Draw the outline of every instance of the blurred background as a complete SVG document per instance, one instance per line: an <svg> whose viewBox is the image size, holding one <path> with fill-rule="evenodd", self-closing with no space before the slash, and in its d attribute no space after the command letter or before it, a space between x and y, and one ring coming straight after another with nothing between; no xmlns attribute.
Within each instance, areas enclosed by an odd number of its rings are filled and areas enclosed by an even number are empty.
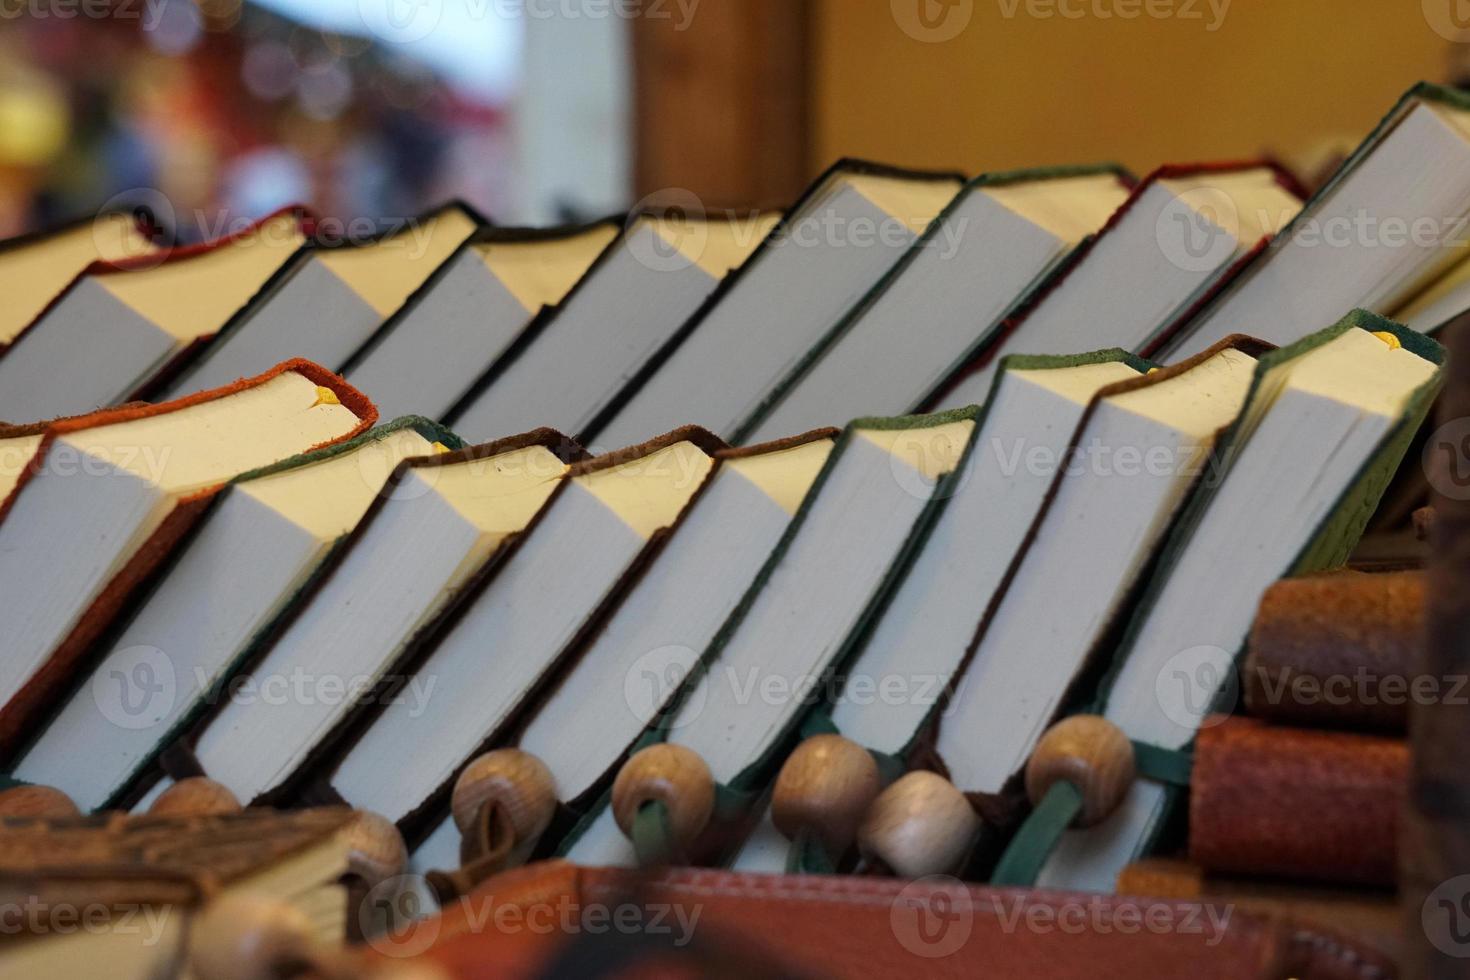
<svg viewBox="0 0 1470 980"><path fill-rule="evenodd" d="M611 212L658 190L688 188L712 205L785 204L832 159L850 154L903 165L956 167L968 171L1114 159L1142 174L1159 163L1271 154L1310 181L1357 141L1413 81L1470 78L1470 24L1454 0L684 0L0 0L0 235L80 216L138 187L161 190L181 216L193 211L253 216L302 200L326 216L401 220L451 196L462 197L501 223L543 223ZM183 238L209 233L181 222Z"/></svg>

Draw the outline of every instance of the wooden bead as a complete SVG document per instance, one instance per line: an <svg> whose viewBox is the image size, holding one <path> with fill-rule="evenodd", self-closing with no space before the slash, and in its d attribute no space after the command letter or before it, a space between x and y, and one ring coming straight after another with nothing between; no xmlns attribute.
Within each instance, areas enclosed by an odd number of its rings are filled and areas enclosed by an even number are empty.
<svg viewBox="0 0 1470 980"><path fill-rule="evenodd" d="M1033 805L1039 804L1055 782L1064 780L1076 786L1082 796L1083 807L1073 824L1084 827L1095 825L1111 814L1127 793L1135 777L1135 763L1132 743L1118 727L1100 716L1078 715L1063 720L1046 732L1033 751L1025 771L1026 791Z"/></svg>
<svg viewBox="0 0 1470 980"><path fill-rule="evenodd" d="M876 762L868 751L850 740L834 734L822 734L807 739L792 753L778 775L772 798L772 819L777 829L791 841L803 830L813 832L835 860L847 851L866 812L883 787Z"/></svg>
<svg viewBox="0 0 1470 980"><path fill-rule="evenodd" d="M77 817L81 815L77 806L64 792L48 786L19 786L0 792L0 818L45 819L61 819Z"/></svg>
<svg viewBox="0 0 1470 980"><path fill-rule="evenodd" d="M870 859L878 859L900 877L915 878L933 874L956 873L980 830L981 821L964 795L946 779L929 771L913 771L894 782L875 799L857 831L860 851Z"/></svg>
<svg viewBox="0 0 1470 980"><path fill-rule="evenodd" d="M557 804L557 795L553 777L545 765L535 755L512 748L492 751L473 760L460 776L453 790L452 811L455 822L461 833L469 833L480 810L488 803L493 802L503 809L510 821L515 837L512 849L523 849L541 837L555 815Z"/></svg>
<svg viewBox="0 0 1470 980"><path fill-rule="evenodd" d="M684 850L696 840L708 824L714 809L715 793L714 779L706 763L697 753L680 745L662 743L647 747L630 758L617 775L612 790L612 806L618 827L631 838L634 820L640 808L649 801L660 801L667 807L674 848Z"/></svg>
<svg viewBox="0 0 1470 980"><path fill-rule="evenodd" d="M393 823L380 815L360 809L349 829L349 872L364 881L370 888L388 879L402 874L408 865L408 851L401 833Z"/></svg>
<svg viewBox="0 0 1470 980"><path fill-rule="evenodd" d="M183 780L171 786L157 797L148 810L148 815L158 817L190 817L234 814L241 811L241 806L234 794L228 788L217 782L203 777L196 777Z"/></svg>
<svg viewBox="0 0 1470 980"><path fill-rule="evenodd" d="M190 974L201 980L274 980L299 973L316 959L315 930L310 916L295 906L260 895L226 895L210 903L195 920L190 933Z"/></svg>

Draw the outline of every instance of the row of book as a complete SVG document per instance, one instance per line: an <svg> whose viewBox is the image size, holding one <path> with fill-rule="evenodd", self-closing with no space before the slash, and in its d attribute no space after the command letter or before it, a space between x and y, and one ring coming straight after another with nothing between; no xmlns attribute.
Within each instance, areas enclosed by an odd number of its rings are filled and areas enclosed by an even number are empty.
<svg viewBox="0 0 1470 980"><path fill-rule="evenodd" d="M1469 305L1454 224L1470 214L1466 96L1426 86L1414 89L1329 184L1305 203L1266 165L1164 169L1133 188L1111 167L960 180L840 163L785 215L681 221L655 214L554 232L495 229L455 206L371 244L328 244L293 210L211 246L148 253L147 235L125 214L0 251L0 276L17 294L0 368L0 417L46 420L0 427L0 764L16 783L55 787L83 811L148 811L181 783L206 775L243 802L288 807L342 801L395 823L423 872L460 866L470 822L454 806L455 791L486 755L516 749L548 778L555 806L517 841L519 856L563 854L583 864L634 865L668 856L753 870L872 867L1106 890L1160 835L1188 778L1188 750L1232 669L1265 588L1283 576L1339 565L1360 534L1441 383L1440 345L1381 311L1431 329ZM970 818L906 851L856 828L814 847L769 813L773 785L806 736L838 734L868 751L886 787L917 821L957 797ZM1133 748L1137 775L1104 811L1073 827L1081 800L1056 785L1028 800L1024 772L1055 723L1081 711L1105 718ZM631 822L612 789L647 753L676 749L703 765L699 798L641 799ZM1388 228L1365 231L1360 217L1444 216L1436 233L1388 244ZM101 247L143 253L96 266Z"/></svg>
<svg viewBox="0 0 1470 980"><path fill-rule="evenodd" d="M1470 302L1470 262L1463 262L1470 194L1465 100L1453 91L1420 85L1406 95L1329 183L1304 204L1290 177L1260 162L1164 167L1141 181L1110 165L981 175L905 171L850 160L837 163L785 212L703 212L697 202L565 228L496 228L465 205L450 204L375 237L354 237L292 208L204 245L161 249L132 215L118 214L0 248L0 419L19 421L75 414L135 399L167 400L253 376L292 356L312 359L370 393L386 415L423 414L479 441L544 425L610 449L683 424L699 424L734 444L760 442L863 415L894 415L979 402L1004 353L1064 354L1113 346L1168 361L1196 354L1236 329L1286 344L1360 307L1430 331Z"/></svg>
<svg viewBox="0 0 1470 980"><path fill-rule="evenodd" d="M678 844L690 859L780 870L791 848L758 815L776 772L803 732L841 732L899 772L941 766L955 786L998 803L945 864L989 861L1017 828L999 815L1045 730L1068 712L1090 703L1132 740L1166 755L1188 746L1243 641L1263 589L1284 574L1339 564L1362 530L1440 381L1438 344L1362 310L1284 349L1236 336L1167 369L1115 350L1073 357L1008 356L982 405L931 415L873 419L737 450L692 427L594 458L569 438L546 428L467 448L446 429L413 417L370 429L376 412L357 390L305 361L290 362L257 379L161 405L132 405L5 435L7 459L25 456L0 516L0 620L12 624L0 680L0 745L15 780L59 788L84 810L146 809L178 780L205 775L255 804L344 801L398 823L423 870L456 866L464 826L450 811L455 782L486 752L516 746L550 773L557 813L526 847L596 865L648 860L608 805L608 790L630 753L662 742L697 754L727 801ZM1106 822L1050 841L1039 881L1105 890L1160 829L1174 789L1145 770Z"/></svg>

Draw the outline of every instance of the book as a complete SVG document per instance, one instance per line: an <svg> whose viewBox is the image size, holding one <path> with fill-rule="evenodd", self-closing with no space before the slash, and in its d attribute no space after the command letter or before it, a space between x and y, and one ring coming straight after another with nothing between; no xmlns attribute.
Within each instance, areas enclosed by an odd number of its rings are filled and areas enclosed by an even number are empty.
<svg viewBox="0 0 1470 980"><path fill-rule="evenodd" d="M471 434L486 434L533 424L549 425L570 433L583 433L654 354L705 301L730 271L742 264L780 218L778 213L754 212L749 215L677 216L658 214L635 215L619 237L556 308L537 318L505 353L495 360L445 418L457 427Z"/></svg>
<svg viewBox="0 0 1470 980"><path fill-rule="evenodd" d="M301 210L287 208L239 232L210 243L107 263L94 263L24 329L0 357L0 418L35 419L84 412L126 401L150 381L195 354L210 337L223 328L306 242L310 224Z"/></svg>
<svg viewBox="0 0 1470 980"><path fill-rule="evenodd" d="M802 357L898 262L963 186L958 174L907 171L844 159L820 176L740 268L629 383L626 389L588 429L587 436L612 445L632 443L647 433L687 422L704 426L722 437L730 436Z"/></svg>
<svg viewBox="0 0 1470 980"><path fill-rule="evenodd" d="M53 229L0 241L0 294L8 297L0 315L0 351L4 350L31 322L37 318L74 279L95 262L113 263L157 253L152 218L124 211L109 211Z"/></svg>
<svg viewBox="0 0 1470 980"><path fill-rule="evenodd" d="M1240 685L1241 704L1249 715L1277 724L1402 735L1408 732L1412 686L1424 653L1428 577L1423 570L1368 572L1339 569L1284 579L1269 586L1262 595L1249 634Z"/></svg>
<svg viewBox="0 0 1470 980"><path fill-rule="evenodd" d="M575 464L534 529L489 577L467 592L439 636L409 664L396 664L394 671L434 681L433 713L423 713L406 698L387 703L348 738L349 748L340 761L321 767L336 796L397 822L446 813L450 790L462 767L483 750L556 670L566 650L601 620L600 610L627 592L625 580L653 564L675 524L706 479L723 444L699 429L680 429L644 444ZM605 735L589 727L589 742ZM383 779L384 770L396 773L392 780Z"/></svg>
<svg viewBox="0 0 1470 980"><path fill-rule="evenodd" d="M1435 342L1360 310L1334 326L1261 358L1248 408L1224 442L1226 464L1219 479L1200 493L1171 535L1150 584L1110 654L1111 665L1099 688L1095 708L1137 743L1174 751L1188 746L1230 676L1263 592L1278 577L1338 566L1356 540L1438 386L1442 351ZM1108 887L1122 868L1145 851L1172 803L1172 788L1148 778L1138 778L1114 813L1095 827L1066 831L1049 854L1035 845L1038 880L1048 884Z"/></svg>
<svg viewBox="0 0 1470 980"><path fill-rule="evenodd" d="M717 783L737 793L757 793L772 774L770 767L829 676L840 668L843 639L860 623L932 513L932 504L946 477L960 467L972 442L976 412L965 410L937 415L853 421L844 431L794 519L729 619L724 623L656 727L641 743L667 742L685 746L703 758ZM604 807L582 822L563 847L570 860L592 864L637 864L633 846Z"/></svg>
<svg viewBox="0 0 1470 980"><path fill-rule="evenodd" d="M92 977L104 968L109 976L135 978L189 975L191 925L208 903L237 896L267 898L290 910L323 943L342 943L346 934L349 900L342 878L350 869L353 814L340 808L286 813L259 810L224 816L66 819L62 821L8 820L0 831L0 895L13 917L2 948L7 975L34 977Z"/></svg>
<svg viewBox="0 0 1470 980"><path fill-rule="evenodd" d="M364 240L345 239L318 232L242 313L224 327L194 364L166 386L172 396L222 385L290 357L304 357L337 370L485 221L469 206L456 200Z"/></svg>
<svg viewBox="0 0 1470 980"><path fill-rule="evenodd" d="M1056 354L1098 346L1111 346L1146 354L1186 312L1223 281L1300 211L1301 202L1280 170L1257 162L1166 166L1147 176L1110 220L1083 257L1058 276L1008 328L1007 332L979 354L941 397L940 404L966 404L988 393L998 358L1008 352Z"/></svg>
<svg viewBox="0 0 1470 980"><path fill-rule="evenodd" d="M967 183L920 239L865 297L774 387L767 399L741 423L734 441L766 441L787 433L864 415L912 413L943 380L988 341L1018 301L1039 287L1097 232L1127 197L1128 176L1115 166L1043 169L983 175Z"/></svg>
<svg viewBox="0 0 1470 980"><path fill-rule="evenodd" d="M1279 345L1293 343L1358 308L1388 314L1460 258L1470 201L1470 94L1422 83L1411 89L1289 224L1228 286L1191 316L1155 356L1181 359L1207 347L1224 335L1242 328Z"/></svg>
<svg viewBox="0 0 1470 980"><path fill-rule="evenodd" d="M543 837L539 848L549 851L564 832L602 796L620 760L669 702L773 551L832 450L837 431L828 428L764 445L715 451L713 470L668 536L656 560L647 565L619 603L598 625L594 634L570 651L568 666L555 679L543 698L488 746L514 745L539 758L552 774L564 814ZM414 865L425 871L458 866L460 835L452 819L444 815L413 854Z"/></svg>
<svg viewBox="0 0 1470 980"><path fill-rule="evenodd" d="M1390 312L1393 319L1420 333L1434 334L1443 330L1457 317L1470 310L1470 259L1462 259L1449 267L1444 273L1407 301Z"/></svg>
<svg viewBox="0 0 1470 980"><path fill-rule="evenodd" d="M19 755L10 772L18 780L60 788L85 812L125 802L127 790L208 701L222 696L236 665L249 660L252 644L269 635L272 624L306 593L312 577L363 515L401 460L459 448L457 437L427 421L409 417L372 430L349 441L241 475L221 491L196 532L133 606L132 614L114 628L95 667Z"/></svg>
<svg viewBox="0 0 1470 980"><path fill-rule="evenodd" d="M424 285L357 350L343 367L344 376L379 397L386 412L412 413L442 420L491 364L514 344L543 311L560 303L617 237L622 219L608 219L590 224L541 229L485 228L474 235L426 281ZM517 430L503 427L485 438L496 438Z"/></svg>
<svg viewBox="0 0 1470 980"><path fill-rule="evenodd" d="M92 645L203 514L220 488L236 475L355 436L377 420L372 404L339 378L308 362L291 360L255 378L165 404L127 406L50 424L15 488L0 505L0 615L11 628L0 676L0 754L6 761L78 671Z"/></svg>
<svg viewBox="0 0 1470 980"><path fill-rule="evenodd" d="M932 709L939 725L935 745L957 788L999 796L1006 788L1088 664L1089 656L1114 620L1126 612L1133 590L1188 495L1209 475L1216 440L1244 407L1262 345L1234 338L1189 361L1099 390L1070 442L1065 465L1057 475L1018 555L971 641L959 674L964 681L943 704Z"/></svg>
<svg viewBox="0 0 1470 980"><path fill-rule="evenodd" d="M569 463L582 457L581 448L553 430L538 430L465 450L405 460L303 600L242 668L235 695L211 704L176 748L189 750L193 767L230 788L243 801L255 800L276 788L310 760L318 742L374 692L395 664L481 572L509 552L535 522L561 484ZM435 688L418 688L407 677L407 690L400 693L421 713L428 699L445 696ZM300 695L270 696L270 691L287 684L306 692Z"/></svg>
<svg viewBox="0 0 1470 980"><path fill-rule="evenodd" d="M1210 872L1392 888L1396 883L1399 814L1406 804L1410 760L1408 743L1403 737L1276 726L1245 716L1216 716L1201 729L1192 757L1189 790L1189 860Z"/></svg>
<svg viewBox="0 0 1470 980"><path fill-rule="evenodd" d="M1099 389L1136 377L1149 365L1116 349L1073 358L1013 355L1005 359L978 419L975 444L964 469L911 561L862 629L845 641L852 650L835 688L818 707L836 731L877 753L902 758L946 689L965 684L956 674L979 624L1042 505L1084 412ZM741 870L778 872L785 869L789 844L767 821L743 846L733 866Z"/></svg>

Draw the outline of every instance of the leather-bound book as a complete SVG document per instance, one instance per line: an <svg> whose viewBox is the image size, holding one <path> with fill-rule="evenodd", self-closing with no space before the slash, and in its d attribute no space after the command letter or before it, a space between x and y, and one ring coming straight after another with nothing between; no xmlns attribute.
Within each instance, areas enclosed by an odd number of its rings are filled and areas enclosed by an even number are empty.
<svg viewBox="0 0 1470 980"><path fill-rule="evenodd" d="M1426 576L1418 571L1367 573L1344 570L1279 581L1264 593L1250 635L1242 679L1244 706L1250 715L1285 724L1400 734L1405 733L1411 699L1435 695L1428 686L1432 679L1413 676L1423 648Z"/></svg>
<svg viewBox="0 0 1470 980"><path fill-rule="evenodd" d="M1208 870L1309 880L1392 886L1394 882L1398 816L1405 799L1409 762L1408 746L1402 739L1274 726L1253 719L1238 717L1202 728L1196 745L1190 786L1189 853L1192 860Z"/></svg>

